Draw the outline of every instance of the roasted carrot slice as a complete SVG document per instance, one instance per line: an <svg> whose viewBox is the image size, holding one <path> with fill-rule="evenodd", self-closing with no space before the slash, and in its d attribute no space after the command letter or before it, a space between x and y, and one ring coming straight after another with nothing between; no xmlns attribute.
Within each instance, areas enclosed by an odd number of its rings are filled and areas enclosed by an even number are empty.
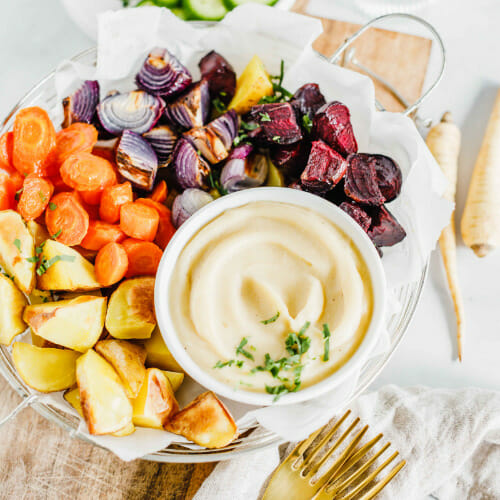
<svg viewBox="0 0 500 500"><path fill-rule="evenodd" d="M157 211L159 216L165 216L165 217L170 215L170 211L164 204L151 200L153 199L147 198L138 198L135 203L138 203L149 206Z"/></svg>
<svg viewBox="0 0 500 500"><path fill-rule="evenodd" d="M163 204L148 198L138 198L136 202L152 207L157 211L160 218L159 221L158 228L154 242L163 250L165 249L176 230L171 220L171 211Z"/></svg>
<svg viewBox="0 0 500 500"><path fill-rule="evenodd" d="M136 202L131 202L123 204L120 211L120 226L124 233L133 238L152 242L155 238L159 222L159 216L157 210L142 203Z"/></svg>
<svg viewBox="0 0 500 500"><path fill-rule="evenodd" d="M60 169L60 174L63 182L72 188L81 191L97 191L102 190L106 187L117 183L117 175L111 163L104 159L86 152L81 152L70 156L62 165Z"/></svg>
<svg viewBox="0 0 500 500"><path fill-rule="evenodd" d="M98 282L103 286L110 286L121 280L126 274L128 267L128 256L124 248L121 244L114 242L110 242L101 248L98 253L95 262L95 272Z"/></svg>
<svg viewBox="0 0 500 500"><path fill-rule="evenodd" d="M56 144L56 133L53 125L46 111L38 107L30 107L21 110L16 116L13 129L13 150L12 154L13 166L22 174L26 176L32 173L36 173L42 175L46 174L47 162L50 161L50 155Z"/></svg>
<svg viewBox="0 0 500 500"><path fill-rule="evenodd" d="M98 156L105 159L109 161L110 163L115 164L115 152L114 148L115 147L96 146L91 151L93 155ZM114 146L114 145L115 141L114 140L113 145Z"/></svg>
<svg viewBox="0 0 500 500"><path fill-rule="evenodd" d="M3 134L0 138L0 168L14 168L12 163L13 145L13 132L11 131Z"/></svg>
<svg viewBox="0 0 500 500"><path fill-rule="evenodd" d="M162 179L155 188L149 197L152 200L156 202L163 203L166 201L168 195L168 191L166 182Z"/></svg>
<svg viewBox="0 0 500 500"><path fill-rule="evenodd" d="M48 180L40 177L36 174L29 174L24 181L22 191L20 195L17 210L22 217L27 221L36 219L42 214L49 204L49 202L54 190L53 184ZM55 205L51 205L52 209Z"/></svg>
<svg viewBox="0 0 500 500"><path fill-rule="evenodd" d="M82 199L86 204L91 205L100 205L100 203L102 195L102 191L80 191L79 193Z"/></svg>
<svg viewBox="0 0 500 500"><path fill-rule="evenodd" d="M122 245L126 252L128 257L128 269L126 273L126 277L130 277L148 275L155 275L162 256L162 251L156 244L131 238L122 241Z"/></svg>
<svg viewBox="0 0 500 500"><path fill-rule="evenodd" d="M86 235L80 244L81 247L90 250L99 250L108 243L113 242L120 242L127 238L126 237L125 233L121 230L119 225L115 225L96 220L91 220L89 223L89 227Z"/></svg>
<svg viewBox="0 0 500 500"><path fill-rule="evenodd" d="M98 139L98 132L94 126L86 123L73 123L68 127L57 132L56 137L56 146L51 156L51 161L57 172L67 158L72 155L81 152L91 152Z"/></svg>
<svg viewBox="0 0 500 500"><path fill-rule="evenodd" d="M0 210L5 210L14 208L15 202L15 196L16 190L12 181L9 177L8 173L1 169L0 170Z"/></svg>
<svg viewBox="0 0 500 500"><path fill-rule="evenodd" d="M133 194L132 187L130 182L126 182L122 184L118 184L105 188L102 194L99 213L102 220L111 223L115 223L119 221L120 217L120 210L121 206L128 202L133 202Z"/></svg>
<svg viewBox="0 0 500 500"><path fill-rule="evenodd" d="M45 212L45 222L50 235L59 242L70 246L79 245L87 233L89 225L89 216L84 208L78 195L76 192L61 192L52 198Z"/></svg>

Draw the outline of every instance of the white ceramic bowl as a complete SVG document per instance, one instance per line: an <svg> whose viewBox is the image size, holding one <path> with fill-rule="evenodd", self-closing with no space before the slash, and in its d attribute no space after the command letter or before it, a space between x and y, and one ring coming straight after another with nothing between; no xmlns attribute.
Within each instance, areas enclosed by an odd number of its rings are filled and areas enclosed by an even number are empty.
<svg viewBox="0 0 500 500"><path fill-rule="evenodd" d="M178 257L186 245L199 230L212 220L229 209L259 201L269 201L282 202L311 209L330 220L349 236L359 251L367 266L371 279L373 289L374 305L372 318L362 343L350 359L338 370L322 381L296 392L283 395L276 404L291 404L313 399L326 393L333 389L361 368L375 344L383 326L386 295L386 281L380 258L374 246L366 234L352 218L332 203L316 195L288 188L262 187L242 191L222 197L207 205L197 212L181 226L172 239L163 255L156 277L155 292L155 308L158 324L164 340L172 354L188 375L204 387L232 400L260 406L273 404L274 395L236 389L218 380L197 365L188 354L178 337L169 314L170 292L170 282Z"/></svg>

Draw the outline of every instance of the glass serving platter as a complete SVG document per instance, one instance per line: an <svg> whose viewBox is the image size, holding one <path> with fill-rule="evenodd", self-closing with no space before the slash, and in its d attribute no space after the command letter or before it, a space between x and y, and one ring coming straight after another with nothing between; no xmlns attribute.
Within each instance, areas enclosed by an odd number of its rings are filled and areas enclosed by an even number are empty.
<svg viewBox="0 0 500 500"><path fill-rule="evenodd" d="M160 462L189 463L211 462L229 459L281 444L282 440L279 436L259 426L257 422L241 429L239 438L229 445L221 449L212 450L199 448L188 447L182 442L174 442L163 450L144 456L143 459ZM392 316L386 326L390 341L390 348L382 354L369 360L362 369L354 392L350 400L345 402L346 408L350 401L362 394L384 367L402 339L408 327L420 298L427 273L427 264L423 269L418 280L397 290L395 294L400 304L399 312ZM25 384L18 374L13 364L10 347L0 345L0 372L12 387L23 399L19 406L0 423L1 425L12 418L26 406L30 406L45 418L66 430L69 435L95 444L79 429L80 419L71 413L39 400L39 395ZM60 104L55 89L55 72L52 72L35 86L12 110L1 124L0 135L12 128L15 116L20 109L30 106L39 106L47 110L52 119L60 116ZM97 52L94 47L72 58L72 61L95 65Z"/></svg>

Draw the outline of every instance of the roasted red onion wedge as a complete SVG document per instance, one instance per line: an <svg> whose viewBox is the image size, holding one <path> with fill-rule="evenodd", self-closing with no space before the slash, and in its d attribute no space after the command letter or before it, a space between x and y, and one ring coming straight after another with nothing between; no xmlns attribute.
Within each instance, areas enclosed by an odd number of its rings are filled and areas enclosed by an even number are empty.
<svg viewBox="0 0 500 500"><path fill-rule="evenodd" d="M125 129L117 145L116 154L116 164L121 175L132 183L137 187L148 191L152 190L158 167L158 163L156 155L152 147L143 137L136 133Z"/></svg>
<svg viewBox="0 0 500 500"><path fill-rule="evenodd" d="M347 168L347 162L343 157L322 141L314 141L312 144L310 155L305 169L301 175L301 183L303 187L309 191L321 193L325 193L334 187L343 177Z"/></svg>
<svg viewBox="0 0 500 500"><path fill-rule="evenodd" d="M228 159L221 173L220 181L223 188L230 193L241 190L256 187L263 185L266 180L268 172L268 160L266 156L255 151L253 145L245 144L234 149Z"/></svg>
<svg viewBox="0 0 500 500"><path fill-rule="evenodd" d="M204 125L208 119L210 108L210 98L208 84L204 79L191 87L172 102L168 104L165 110L165 116L170 122L186 129L190 129L194 127L200 127Z"/></svg>
<svg viewBox="0 0 500 500"><path fill-rule="evenodd" d="M235 93L236 87L236 74L230 63L222 56L215 51L211 51L200 60L199 65L202 78L208 81L211 98L214 99L219 98L226 106L230 102Z"/></svg>
<svg viewBox="0 0 500 500"><path fill-rule="evenodd" d="M208 127L218 135L227 150L230 150L238 133L239 125L239 120L238 116L234 110L230 110L208 124Z"/></svg>
<svg viewBox="0 0 500 500"><path fill-rule="evenodd" d="M72 94L63 100L64 119L62 125L64 129L73 123L77 122L92 123L96 112L96 108L99 102L100 87L98 82L88 80L83 83L81 87Z"/></svg>
<svg viewBox="0 0 500 500"><path fill-rule="evenodd" d="M187 88L192 83L192 78L190 73L185 66L181 64L177 58L167 50L162 48L154 48L146 59L140 71L136 76L136 82L138 87L153 95L160 96L166 99L175 96Z"/></svg>
<svg viewBox="0 0 500 500"><path fill-rule="evenodd" d="M326 104L326 100L320 90L318 84L312 83L304 85L296 91L291 101L290 102L301 121L306 114L311 121L319 109Z"/></svg>
<svg viewBox="0 0 500 500"><path fill-rule="evenodd" d="M276 166L282 170L286 176L293 178L298 177L305 168L310 151L310 142L303 140L293 144L284 146L273 146L270 150L270 157L275 166Z"/></svg>
<svg viewBox="0 0 500 500"><path fill-rule="evenodd" d="M177 143L174 152L174 159L173 159L177 180L179 184L183 189L192 188L201 188L205 186L205 180L208 176L210 172L210 167L206 161L199 155L191 142L185 138L180 138Z"/></svg>
<svg viewBox="0 0 500 500"><path fill-rule="evenodd" d="M313 136L322 140L344 156L357 152L357 144L350 119L350 113L348 108L343 104L337 101L325 105L317 111L313 121Z"/></svg>
<svg viewBox="0 0 500 500"><path fill-rule="evenodd" d="M353 218L361 227L366 233L369 230L372 220L370 216L363 208L356 203L351 201L346 201L340 204L340 208Z"/></svg>
<svg viewBox="0 0 500 500"><path fill-rule="evenodd" d="M162 114L165 108L165 103L161 98L151 95L143 91L134 91L123 94L116 92L109 95L98 105L97 111L100 122L105 130L111 134L118 135L125 130L130 130L138 134L142 134L152 129Z"/></svg>
<svg viewBox="0 0 500 500"><path fill-rule="evenodd" d="M213 197L208 193L199 189L191 188L186 190L175 198L172 207L172 219L173 223L176 228L180 227L186 220L198 210L212 201L213 201Z"/></svg>
<svg viewBox="0 0 500 500"><path fill-rule="evenodd" d="M161 167L167 166L171 161L173 152L178 136L174 130L169 125L161 125L155 127L148 132L142 135L151 145L157 156L158 160L158 166Z"/></svg>
<svg viewBox="0 0 500 500"><path fill-rule="evenodd" d="M345 177L344 189L347 196L353 200L360 203L375 206L381 206L385 202L385 198L381 192L378 185L377 174L375 166L373 162L366 162L363 155L353 154L348 157L348 165Z"/></svg>
<svg viewBox="0 0 500 500"><path fill-rule="evenodd" d="M393 215L383 206L371 210L372 222L371 226L368 231L368 235L373 242L377 247L392 246L403 240L406 236L406 232Z"/></svg>
<svg viewBox="0 0 500 500"><path fill-rule="evenodd" d="M222 141L218 135L208 126L200 127L194 128L185 133L184 137L188 139L201 154L206 159L212 164L218 163L226 158L229 154Z"/></svg>
<svg viewBox="0 0 500 500"><path fill-rule="evenodd" d="M249 133L249 136L256 139L261 143L265 145L284 145L296 143L302 139L302 134L301 129L297 122L295 113L290 103L272 103L254 106L249 113L250 123L258 124L258 128Z"/></svg>

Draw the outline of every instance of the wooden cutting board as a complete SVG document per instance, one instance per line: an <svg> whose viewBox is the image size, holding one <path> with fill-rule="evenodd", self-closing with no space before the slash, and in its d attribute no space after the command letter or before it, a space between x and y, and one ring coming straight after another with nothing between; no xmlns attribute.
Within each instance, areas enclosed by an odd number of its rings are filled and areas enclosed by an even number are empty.
<svg viewBox="0 0 500 500"><path fill-rule="evenodd" d="M111 453L69 437L64 431L41 417L32 409L26 409L11 422L0 429L0 483L2 487L0 498L59 499L67 498L86 500L90 498L107 498L105 500L134 499L190 500L213 468L214 464L159 464L139 460L129 463L123 463ZM368 67L378 72L392 83L412 102L419 96L422 88L431 48L431 41L419 37L378 29L367 32L356 44L357 57ZM343 40L358 29L358 25L332 20L323 20L325 32L315 43L315 48L326 55L331 55ZM0 376L0 391L2 398L0 417L5 415L19 403L19 398L10 388L4 379ZM377 95L387 109L396 111L401 109L399 103L381 87L377 86ZM293 9L299 12L305 12L308 0L299 0Z"/></svg>

